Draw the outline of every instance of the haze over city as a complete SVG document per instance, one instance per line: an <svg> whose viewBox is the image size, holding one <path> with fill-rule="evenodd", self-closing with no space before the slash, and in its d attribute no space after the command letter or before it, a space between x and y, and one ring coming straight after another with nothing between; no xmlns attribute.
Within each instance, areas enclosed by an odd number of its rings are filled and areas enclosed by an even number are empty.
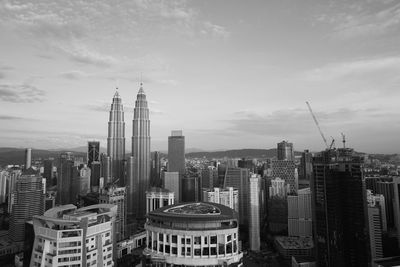
<svg viewBox="0 0 400 267"><path fill-rule="evenodd" d="M367 0L341 1L227 1L97 1L1 1L0 6L0 124L0 147L69 148L86 145L88 140L99 140L103 149L106 145L108 112L117 86L125 109L126 136L131 136L134 101L141 81L150 106L152 150L167 150L167 137L173 129L182 129L186 138L186 147L207 150L242 148L272 148L283 139L293 142L296 150L310 149L320 152L324 145L305 103L310 102L326 136L333 136L340 147L340 133L345 132L349 145L359 151L374 153L398 153L399 116L400 82L400 3L393 0L371 1Z"/></svg>

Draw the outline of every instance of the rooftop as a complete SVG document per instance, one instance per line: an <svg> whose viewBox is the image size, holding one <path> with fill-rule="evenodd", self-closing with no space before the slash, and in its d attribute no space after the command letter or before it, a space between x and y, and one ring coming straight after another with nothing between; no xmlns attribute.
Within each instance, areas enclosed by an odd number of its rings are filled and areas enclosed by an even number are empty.
<svg viewBox="0 0 400 267"><path fill-rule="evenodd" d="M313 241L311 237L292 237L282 236L279 236L275 237L276 242L278 242L281 247L285 249L310 249L314 247Z"/></svg>
<svg viewBox="0 0 400 267"><path fill-rule="evenodd" d="M212 205L203 203L192 203L190 204L186 204L172 207L168 209L164 210L164 212L169 213L183 214L192 215L217 215L221 214L221 211L216 207Z"/></svg>
<svg viewBox="0 0 400 267"><path fill-rule="evenodd" d="M165 220L178 221L188 221L192 222L201 221L220 221L236 219L237 220L238 216L236 212L228 207L221 204L206 202L193 202L182 204L182 203L173 205L165 206L159 209L155 210L151 212L147 215L149 218Z"/></svg>

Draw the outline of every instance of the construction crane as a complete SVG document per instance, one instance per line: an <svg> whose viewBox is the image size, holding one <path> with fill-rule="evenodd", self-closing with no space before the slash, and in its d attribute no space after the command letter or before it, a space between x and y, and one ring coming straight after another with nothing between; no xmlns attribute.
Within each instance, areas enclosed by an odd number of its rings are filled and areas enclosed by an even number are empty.
<svg viewBox="0 0 400 267"><path fill-rule="evenodd" d="M306 101L306 103L311 114L317 127L322 138L325 144L327 149L331 148L333 145L334 139L332 142L331 146L329 146L325 137L322 131L316 118L308 101Z"/></svg>

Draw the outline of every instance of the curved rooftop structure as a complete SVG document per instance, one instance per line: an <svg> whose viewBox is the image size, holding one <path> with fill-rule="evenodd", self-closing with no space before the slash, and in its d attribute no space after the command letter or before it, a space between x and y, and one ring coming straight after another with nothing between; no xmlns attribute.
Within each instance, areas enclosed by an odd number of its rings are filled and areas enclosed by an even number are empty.
<svg viewBox="0 0 400 267"><path fill-rule="evenodd" d="M186 221L190 222L199 221L216 221L233 220L237 220L238 216L236 212L228 207L221 204L214 203L208 202L190 202L192 203L177 204L163 207L159 209L153 211L148 214L147 217L153 219L159 218L164 220L177 221Z"/></svg>

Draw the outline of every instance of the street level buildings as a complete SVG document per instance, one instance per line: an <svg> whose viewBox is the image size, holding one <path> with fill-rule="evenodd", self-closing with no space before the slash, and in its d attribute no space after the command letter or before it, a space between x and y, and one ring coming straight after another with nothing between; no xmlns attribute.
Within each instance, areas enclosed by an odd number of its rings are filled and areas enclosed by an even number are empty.
<svg viewBox="0 0 400 267"><path fill-rule="evenodd" d="M114 266L114 256L115 240L113 231L115 218L117 211L117 206L110 204L99 204L77 209L75 205L70 204L51 209L45 212L43 216L34 216L33 220L35 237L30 264L31 267L44 266L110 266Z"/></svg>

